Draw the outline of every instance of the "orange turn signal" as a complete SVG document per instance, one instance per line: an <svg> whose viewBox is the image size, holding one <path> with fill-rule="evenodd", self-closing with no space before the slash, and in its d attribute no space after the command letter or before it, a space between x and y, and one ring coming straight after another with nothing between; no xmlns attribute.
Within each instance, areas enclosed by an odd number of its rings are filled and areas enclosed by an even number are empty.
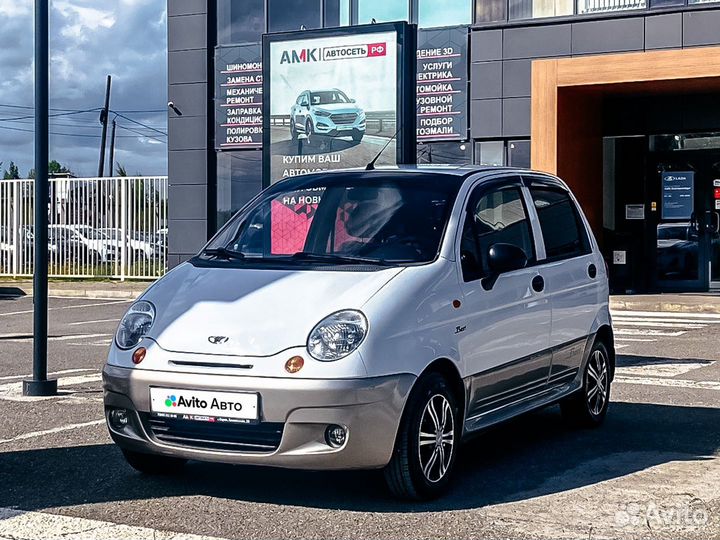
<svg viewBox="0 0 720 540"><path fill-rule="evenodd" d="M134 364L138 364L142 362L144 359L146 355L146 350L144 347L140 347L134 351L132 356L132 360Z"/></svg>
<svg viewBox="0 0 720 540"><path fill-rule="evenodd" d="M286 362L285 366L285 370L289 373L295 373L299 371L303 368L304 363L304 359L299 356L293 356Z"/></svg>

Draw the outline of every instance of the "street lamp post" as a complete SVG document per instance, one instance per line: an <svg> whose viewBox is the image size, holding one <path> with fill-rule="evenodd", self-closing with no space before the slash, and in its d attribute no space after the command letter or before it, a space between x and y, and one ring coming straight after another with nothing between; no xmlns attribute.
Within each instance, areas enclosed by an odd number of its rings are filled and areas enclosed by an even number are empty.
<svg viewBox="0 0 720 540"><path fill-rule="evenodd" d="M48 208L49 190L48 186L49 104L49 0L35 0L34 64L35 78L35 124L34 135L35 139L34 222L34 268L33 287L34 317L33 368L32 379L23 381L23 394L27 396L42 396L55 395L57 391L57 380L47 378L48 296Z"/></svg>

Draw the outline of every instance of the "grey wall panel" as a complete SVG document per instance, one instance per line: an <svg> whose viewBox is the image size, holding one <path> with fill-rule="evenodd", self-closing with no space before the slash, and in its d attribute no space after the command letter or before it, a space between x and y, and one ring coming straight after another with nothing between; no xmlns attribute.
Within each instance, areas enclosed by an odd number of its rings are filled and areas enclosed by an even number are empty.
<svg viewBox="0 0 720 540"><path fill-rule="evenodd" d="M502 131L503 136L508 137L530 137L531 102L530 98L510 98L503 100L502 113L503 124Z"/></svg>
<svg viewBox="0 0 720 540"><path fill-rule="evenodd" d="M505 59L535 58L571 55L571 25L567 24L558 25L511 28L503 30L503 55Z"/></svg>
<svg viewBox="0 0 720 540"><path fill-rule="evenodd" d="M502 99L489 99L487 100L472 100L470 109L471 117L471 136L474 138L481 138L498 137L502 136Z"/></svg>
<svg viewBox="0 0 720 540"><path fill-rule="evenodd" d="M193 83L191 84L171 85L168 90L168 98L182 113L183 118L195 116L206 116L207 112L207 83ZM170 118L177 118L175 111L170 113Z"/></svg>
<svg viewBox="0 0 720 540"><path fill-rule="evenodd" d="M197 252L207 241L207 224L205 220L169 219L168 232L169 238L170 252L174 254L188 254Z"/></svg>
<svg viewBox="0 0 720 540"><path fill-rule="evenodd" d="M651 49L670 48L680 48L682 45L682 13L673 13L663 15L649 16L645 18L645 48L649 50Z"/></svg>
<svg viewBox="0 0 720 540"><path fill-rule="evenodd" d="M532 60L513 60L503 62L503 90L502 88L503 97L529 97L531 94L531 70Z"/></svg>
<svg viewBox="0 0 720 540"><path fill-rule="evenodd" d="M193 49L191 50L174 51L168 53L168 77L172 84L185 83L207 82L207 49Z"/></svg>
<svg viewBox="0 0 720 540"><path fill-rule="evenodd" d="M170 117L168 122L169 146L169 150L193 150L206 149L207 145L207 120L205 116L187 117Z"/></svg>
<svg viewBox="0 0 720 540"><path fill-rule="evenodd" d="M169 220L189 219L205 220L207 215L207 185L171 185L169 188L169 197L173 200L173 204L168 206Z"/></svg>
<svg viewBox="0 0 720 540"><path fill-rule="evenodd" d="M172 51L192 49L202 49L207 47L207 17L202 13L197 15L188 15L169 18L168 25L168 51Z"/></svg>
<svg viewBox="0 0 720 540"><path fill-rule="evenodd" d="M202 14L207 12L207 0L167 0L167 13L168 17L180 15Z"/></svg>
<svg viewBox="0 0 720 540"><path fill-rule="evenodd" d="M720 11L714 10L712 11L699 11L683 13L683 46L710 45L720 44Z"/></svg>
<svg viewBox="0 0 720 540"><path fill-rule="evenodd" d="M502 45L503 41L502 30L497 29L493 30L475 31L470 33L471 56L471 61L474 62L496 60L502 59L503 52Z"/></svg>
<svg viewBox="0 0 720 540"><path fill-rule="evenodd" d="M471 99L501 98L502 94L502 62L498 61L491 62L473 63L470 70L471 74L470 78L471 84Z"/></svg>
<svg viewBox="0 0 720 540"><path fill-rule="evenodd" d="M572 54L588 54L644 50L644 21L642 17L632 18L615 19L577 23L572 24Z"/></svg>
<svg viewBox="0 0 720 540"><path fill-rule="evenodd" d="M168 167L169 181L170 185L191 184L199 184L206 185L207 165L207 152L204 150L181 150L181 151L169 151Z"/></svg>

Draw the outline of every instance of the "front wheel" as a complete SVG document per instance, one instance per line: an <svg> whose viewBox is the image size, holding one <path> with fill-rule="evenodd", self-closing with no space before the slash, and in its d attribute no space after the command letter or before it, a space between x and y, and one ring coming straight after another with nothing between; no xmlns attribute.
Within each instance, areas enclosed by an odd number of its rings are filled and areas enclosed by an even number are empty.
<svg viewBox="0 0 720 540"><path fill-rule="evenodd" d="M409 399L399 430L393 455L384 472L387 485L392 493L399 498L419 500L435 498L447 489L456 459L458 445L460 441L460 426L459 409L456 398L444 377L437 373L432 373L419 380Z"/></svg>
<svg viewBox="0 0 720 540"><path fill-rule="evenodd" d="M604 344L599 341L594 344L589 356L583 375L583 387L573 395L560 402L562 415L571 425L590 428L599 426L604 420L609 405L611 378L611 368L608 351Z"/></svg>
<svg viewBox="0 0 720 540"><path fill-rule="evenodd" d="M313 145L315 141L315 137L313 125L312 121L308 118L305 125L305 129L306 141L309 146Z"/></svg>
<svg viewBox="0 0 720 540"><path fill-rule="evenodd" d="M151 454L146 454L124 449L121 450L128 464L136 470L142 473L150 475L171 475L180 472L188 460L183 459Z"/></svg>

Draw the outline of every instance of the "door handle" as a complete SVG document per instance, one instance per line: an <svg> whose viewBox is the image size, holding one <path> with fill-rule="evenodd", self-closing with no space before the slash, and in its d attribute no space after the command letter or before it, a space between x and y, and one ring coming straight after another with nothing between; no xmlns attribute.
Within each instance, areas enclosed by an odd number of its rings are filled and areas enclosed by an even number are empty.
<svg viewBox="0 0 720 540"><path fill-rule="evenodd" d="M536 292L542 292L544 289L545 284L544 279L542 276L538 275L533 278L531 283L532 289Z"/></svg>
<svg viewBox="0 0 720 540"><path fill-rule="evenodd" d="M596 277L597 273L597 269L595 265L596 264L591 263L588 267L588 274L591 279L593 279Z"/></svg>

